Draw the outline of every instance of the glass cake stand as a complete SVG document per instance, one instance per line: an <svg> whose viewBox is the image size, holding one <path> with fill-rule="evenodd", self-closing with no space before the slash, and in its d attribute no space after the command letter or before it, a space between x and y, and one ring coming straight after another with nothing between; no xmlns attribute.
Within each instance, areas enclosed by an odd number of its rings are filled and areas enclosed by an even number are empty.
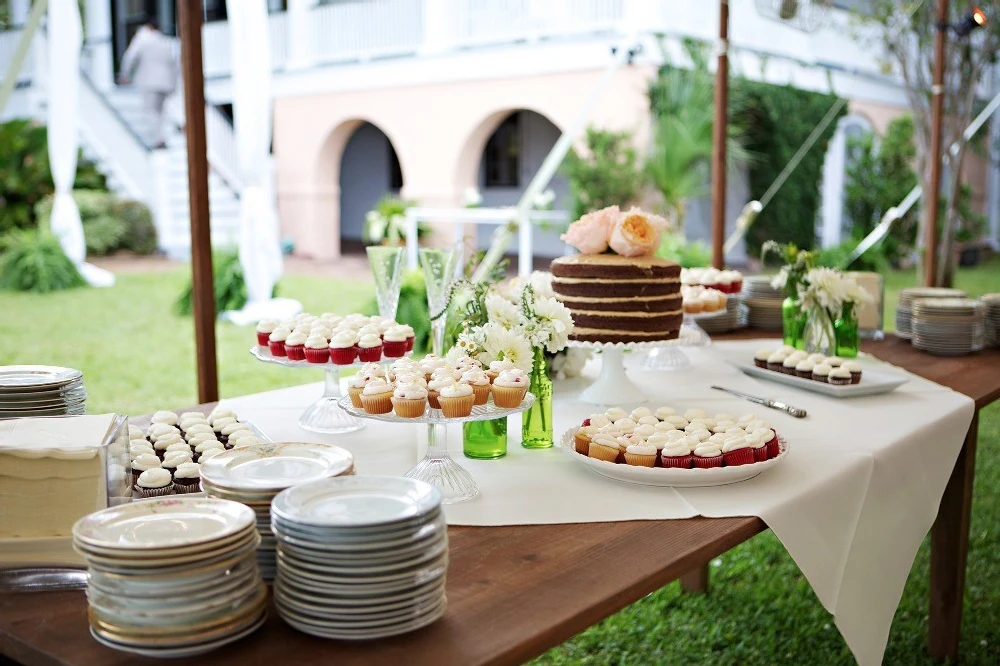
<svg viewBox="0 0 1000 666"><path fill-rule="evenodd" d="M602 360L601 372L596 380L580 394L580 400L597 405L612 405L641 403L647 400L644 392L634 384L627 374L624 367L624 353L629 352L652 350L674 349L684 346L693 346L700 339L695 331L682 326L678 338L674 340L622 343L606 343L575 341L570 341L569 346L600 351Z"/></svg>
<svg viewBox="0 0 1000 666"><path fill-rule="evenodd" d="M468 417L445 417L440 409L433 409L428 406L422 416L410 418L399 417L393 413L381 414L369 414L363 409L354 407L349 396L342 397L337 401L338 408L354 418L404 424L426 424L428 433L428 450L426 456L404 475L407 477L423 481L435 486L442 492L442 503L454 503L472 500L480 494L480 490L472 475L450 456L447 445L447 424L497 419L526 411L533 405L536 396L527 392L520 405L514 408L501 408L492 403L492 398L484 405L474 407Z"/></svg>
<svg viewBox="0 0 1000 666"><path fill-rule="evenodd" d="M340 371L360 368L365 363L357 362L347 365L338 365L331 362L319 364L273 356L267 348L256 345L250 348L250 353L261 362L288 367L325 370L325 382L323 395L302 413L298 422L299 426L308 431L323 434L345 434L355 432L364 427L365 423L339 407L337 402L343 395L340 386ZM382 365L388 365L398 359L383 356L378 363Z"/></svg>
<svg viewBox="0 0 1000 666"><path fill-rule="evenodd" d="M711 337L698 324L698 320L713 319L725 314L728 311L724 308L713 312L693 314L684 313L680 336L677 344L657 347L650 350L643 362L642 369L650 371L673 371L685 369L691 366L691 361L683 351L683 347L703 347L711 345Z"/></svg>

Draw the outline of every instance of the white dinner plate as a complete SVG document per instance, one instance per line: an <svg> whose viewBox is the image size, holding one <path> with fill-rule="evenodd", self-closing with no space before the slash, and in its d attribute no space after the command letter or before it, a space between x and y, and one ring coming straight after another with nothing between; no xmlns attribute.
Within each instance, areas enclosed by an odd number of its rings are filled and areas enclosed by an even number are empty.
<svg viewBox="0 0 1000 666"><path fill-rule="evenodd" d="M795 376L745 363L734 363L745 374L837 398L849 398L876 395L890 392L909 381L908 377L870 370L865 367L859 384L836 385Z"/></svg>
<svg viewBox="0 0 1000 666"><path fill-rule="evenodd" d="M244 627L225 637L209 642L194 645L171 648L153 648L133 646L106 638L91 626L90 631L92 636L100 643L110 648L143 656L159 658L185 658L204 654L231 643L251 634L263 625L267 616L266 607L259 617L254 618Z"/></svg>
<svg viewBox="0 0 1000 666"><path fill-rule="evenodd" d="M393 524L417 518L440 508L441 499L440 490L426 483L404 477L372 476L351 476L323 479L294 486L279 493L272 502L272 514L288 522L327 527L355 527Z"/></svg>
<svg viewBox="0 0 1000 666"><path fill-rule="evenodd" d="M254 524L255 514L250 508L235 502L209 498L183 498L174 496L141 502L135 502L102 510L86 516L75 523L72 530L74 540L100 547L124 550L139 549L159 549L215 541L240 532Z"/></svg>
<svg viewBox="0 0 1000 666"><path fill-rule="evenodd" d="M408 570L434 561L447 551L448 547L447 541L440 541L429 546L412 550L399 556L374 560L370 558L345 557L337 558L325 553L317 553L300 549L294 549L285 545L281 546L282 551L286 557L303 567L342 572L355 572L360 576L383 575L395 572Z"/></svg>
<svg viewBox="0 0 1000 666"><path fill-rule="evenodd" d="M183 574L160 576L146 576L140 577L102 572L94 569L90 569L90 583L110 593L145 595L149 597L190 593L209 587L225 577L232 575L242 575L243 572L256 570L257 564L254 555L247 555L240 558L228 558L222 562L187 571Z"/></svg>
<svg viewBox="0 0 1000 666"><path fill-rule="evenodd" d="M299 526L281 521L279 517L273 516L271 528L272 533L293 543L301 542L305 545L317 548L327 546L339 550L357 550L361 551L380 550L397 547L400 543L418 541L428 537L446 527L441 512L437 510L415 521L408 521L400 527L389 530L345 530L331 531L311 530L306 526Z"/></svg>
<svg viewBox="0 0 1000 666"><path fill-rule="evenodd" d="M745 465L704 469L702 468L692 469L654 468L604 461L581 454L575 451L574 435L579 428L573 427L566 431L560 440L560 449L579 464L594 472L619 481L643 485L673 487L697 487L726 485L743 481L755 477L781 463L788 452L789 446L785 440L779 438L780 445L779 456L769 460Z"/></svg>
<svg viewBox="0 0 1000 666"><path fill-rule="evenodd" d="M436 594L440 594L446 584L446 576L415 587L392 591L373 591L362 594L348 595L342 594L340 589L328 589L321 585L303 585L283 575L279 583L287 593L324 605L344 610L355 608L374 608L395 606L397 604L406 604Z"/></svg>
<svg viewBox="0 0 1000 666"><path fill-rule="evenodd" d="M445 601L444 593L439 593L422 603L406 607L374 613L336 612L324 607L303 603L284 594L277 586L275 592L275 601L288 609L305 617L309 617L330 627L347 629L356 628L364 629L381 628L410 622L426 615L435 613Z"/></svg>
<svg viewBox="0 0 1000 666"><path fill-rule="evenodd" d="M137 564L145 564L156 565L156 560L177 558L182 559L192 555L202 557L207 554L215 555L242 546L244 542L250 540L253 533L253 526L248 526L242 530L224 538L192 545L172 548L156 549L130 550L124 551L118 548L108 548L94 545L84 542L75 542L75 547L87 557L95 556L114 559L121 562L133 562Z"/></svg>
<svg viewBox="0 0 1000 666"><path fill-rule="evenodd" d="M354 579L350 582L339 583L302 577L284 565L281 570L281 577L289 584L301 589L307 589L327 594L346 604L350 602L367 603L374 598L385 598L416 594L441 583L446 577L446 571L443 567L432 575L387 582L366 582L362 579Z"/></svg>
<svg viewBox="0 0 1000 666"><path fill-rule="evenodd" d="M279 568L286 569L302 581L325 582L347 584L409 583L415 585L438 578L446 572L448 560L447 553L432 561L412 569L379 575L367 575L350 571L341 571L331 567L319 569L305 566L299 562L284 556L280 549L277 552Z"/></svg>
<svg viewBox="0 0 1000 666"><path fill-rule="evenodd" d="M212 485L222 489L233 489L256 493L282 490L292 485L337 476L353 468L353 456L346 450L334 445L290 442L274 444L263 444L227 451L206 461L201 468L202 477Z"/></svg>
<svg viewBox="0 0 1000 666"><path fill-rule="evenodd" d="M23 393L60 387L82 378L83 373L75 369L54 366L32 365L13 365L9 366L0 366L0 392Z"/></svg>
<svg viewBox="0 0 1000 666"><path fill-rule="evenodd" d="M286 609L281 604L276 604L280 616L289 624L300 631L319 637L346 640L373 640L408 633L432 624L444 614L447 604L443 603L435 612L412 622L393 626L389 628L381 629L365 630L358 628L347 630L329 628L297 613Z"/></svg>
<svg viewBox="0 0 1000 666"><path fill-rule="evenodd" d="M145 575L167 567L174 569L180 567L193 568L204 562L215 561L221 557L228 557L255 550L261 542L261 538L257 532L251 528L237 540L215 549L210 541L207 549L195 552L189 552L175 556L166 556L153 558L131 559L106 556L85 551L76 543L75 548L90 564L120 573L141 572Z"/></svg>

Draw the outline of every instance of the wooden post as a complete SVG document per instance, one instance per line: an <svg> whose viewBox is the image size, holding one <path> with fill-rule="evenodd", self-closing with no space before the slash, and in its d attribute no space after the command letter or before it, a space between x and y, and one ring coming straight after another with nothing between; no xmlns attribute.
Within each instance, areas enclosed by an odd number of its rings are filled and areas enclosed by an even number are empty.
<svg viewBox="0 0 1000 666"><path fill-rule="evenodd" d="M713 266L720 269L724 267L724 252L726 197L726 152L728 89L728 35L729 15L728 0L720 0L720 16L716 79L715 80L712 164L712 226L711 230Z"/></svg>
<svg viewBox="0 0 1000 666"><path fill-rule="evenodd" d="M949 0L938 0L936 24L934 75L931 91L932 97L932 105L930 153L930 170L926 201L924 279L925 286L935 286L937 277L938 255L938 217L942 153L942 133L944 90L945 49L948 26Z"/></svg>
<svg viewBox="0 0 1000 666"><path fill-rule="evenodd" d="M178 16L178 32L180 37L182 75L184 84L190 216L193 299L199 403L218 401L218 385L215 328L216 309L213 287L205 116L204 85L202 54L202 0L179 0L177 4Z"/></svg>

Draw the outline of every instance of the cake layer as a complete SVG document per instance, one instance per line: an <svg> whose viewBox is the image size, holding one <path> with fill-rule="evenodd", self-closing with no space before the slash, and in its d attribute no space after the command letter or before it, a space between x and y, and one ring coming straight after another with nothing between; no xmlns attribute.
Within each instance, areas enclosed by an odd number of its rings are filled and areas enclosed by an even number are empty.
<svg viewBox="0 0 1000 666"><path fill-rule="evenodd" d="M605 330L582 328L575 328L570 337L574 340L587 342L610 343L648 342L655 341L673 340L679 337L679 327L677 330L648 333L623 330Z"/></svg>
<svg viewBox="0 0 1000 666"><path fill-rule="evenodd" d="M641 298L655 296L671 296L679 293L680 284L678 279L672 278L639 281L635 280L614 280L610 279L594 280L581 280L575 279L553 278L552 284L553 292L562 299L579 297L592 298Z"/></svg>
<svg viewBox="0 0 1000 666"><path fill-rule="evenodd" d="M662 296L615 298L561 297L561 302L572 311L604 311L658 313L678 311L682 309L682 297L678 293Z"/></svg>
<svg viewBox="0 0 1000 666"><path fill-rule="evenodd" d="M579 311L571 311L572 317L575 325L584 329L621 330L640 332L667 332L679 329L683 318L683 312L679 310L674 312L662 313Z"/></svg>
<svg viewBox="0 0 1000 666"><path fill-rule="evenodd" d="M645 280L653 278L679 278L681 267L675 262L655 257L646 256L640 257L626 257L615 254L579 254L557 258L551 263L551 273L557 278L608 278L618 280Z"/></svg>

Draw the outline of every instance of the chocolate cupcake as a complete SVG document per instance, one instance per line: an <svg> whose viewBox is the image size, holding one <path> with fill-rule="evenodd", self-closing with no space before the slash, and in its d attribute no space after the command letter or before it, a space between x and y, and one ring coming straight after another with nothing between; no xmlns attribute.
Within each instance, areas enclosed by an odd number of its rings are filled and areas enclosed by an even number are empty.
<svg viewBox="0 0 1000 666"><path fill-rule="evenodd" d="M766 363L767 369L778 372L782 372L783 364L788 355L780 351L776 351L769 356Z"/></svg>
<svg viewBox="0 0 1000 666"><path fill-rule="evenodd" d="M173 474L174 491L178 494L194 493L200 491L200 464L192 462L179 464Z"/></svg>
<svg viewBox="0 0 1000 666"><path fill-rule="evenodd" d="M768 359L772 352L766 349L760 349L755 353L754 358L754 363L756 367L762 368L766 369Z"/></svg>
<svg viewBox="0 0 1000 666"><path fill-rule="evenodd" d="M828 364L824 362L815 366L813 370L812 379L819 382L827 383L831 372L833 368Z"/></svg>
<svg viewBox="0 0 1000 666"><path fill-rule="evenodd" d="M169 495L173 493L173 485L171 473L165 469L159 468L152 468L142 473L138 478L136 482L135 487L141 497L145 498Z"/></svg>
<svg viewBox="0 0 1000 666"><path fill-rule="evenodd" d="M811 379L812 377L815 364L807 358L798 362L795 367L795 375L804 379Z"/></svg>
<svg viewBox="0 0 1000 666"><path fill-rule="evenodd" d="M796 376L796 366L800 360L793 354L785 358L782 364L781 371L785 374Z"/></svg>
<svg viewBox="0 0 1000 666"><path fill-rule="evenodd" d="M847 385L852 383L852 377L850 371L842 367L834 367L829 374L828 381L831 385Z"/></svg>
<svg viewBox="0 0 1000 666"><path fill-rule="evenodd" d="M855 361L846 361L840 366L844 369L848 370L851 374L851 384L857 384L861 381L862 375L862 366Z"/></svg>
<svg viewBox="0 0 1000 666"><path fill-rule="evenodd" d="M137 483L141 474L150 469L157 469L162 467L160 459L155 455L143 453L131 461L131 467L133 478L133 484Z"/></svg>

